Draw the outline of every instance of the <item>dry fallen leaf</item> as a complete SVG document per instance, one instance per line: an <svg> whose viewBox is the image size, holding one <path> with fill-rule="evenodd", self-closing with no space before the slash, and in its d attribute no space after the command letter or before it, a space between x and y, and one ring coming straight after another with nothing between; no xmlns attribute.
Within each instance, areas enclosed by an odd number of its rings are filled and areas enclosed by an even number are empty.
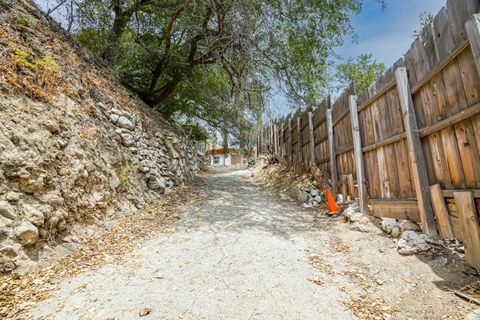
<svg viewBox="0 0 480 320"><path fill-rule="evenodd" d="M324 284L324 281L322 279L318 278L315 278L311 279L307 279L312 283L320 286Z"/></svg>
<svg viewBox="0 0 480 320"><path fill-rule="evenodd" d="M181 205L188 203L200 203L205 200L199 193L191 191L190 187L180 187L165 196L152 206L138 211L133 215L117 221L110 231L84 239L80 249L50 265L42 267L31 273L22 275L18 274L0 275L0 318L15 319L25 319L25 313L38 302L46 299L62 280L86 271L97 269L107 263L120 262L125 254L135 249L141 241L151 238L160 233L167 232L170 226L176 222L175 218ZM76 289L81 290L82 286ZM137 226L141 224L141 229Z"/></svg>
<svg viewBox="0 0 480 320"><path fill-rule="evenodd" d="M311 256L309 257L310 263L314 268L322 270L328 274L330 275L334 274L333 267L330 263L326 262L320 257L316 255L315 256Z"/></svg>
<svg viewBox="0 0 480 320"><path fill-rule="evenodd" d="M350 301L344 301L343 304L347 306L351 310L354 315L360 319L364 320L379 319L388 319L398 310L393 307L387 304L383 300L377 299L371 299L373 300L354 298L356 297L350 297Z"/></svg>
<svg viewBox="0 0 480 320"><path fill-rule="evenodd" d="M413 281L414 280L407 278L402 279L413 287L416 287L417 285L417 283Z"/></svg>
<svg viewBox="0 0 480 320"><path fill-rule="evenodd" d="M347 253L345 252L350 252L350 246L345 244L340 243L336 243L334 246L335 250L338 252L342 252Z"/></svg>

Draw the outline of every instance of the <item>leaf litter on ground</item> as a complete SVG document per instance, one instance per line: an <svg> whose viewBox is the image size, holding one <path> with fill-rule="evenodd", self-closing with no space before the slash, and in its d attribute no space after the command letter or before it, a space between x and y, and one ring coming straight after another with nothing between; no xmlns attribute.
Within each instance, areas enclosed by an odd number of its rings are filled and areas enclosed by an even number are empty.
<svg viewBox="0 0 480 320"><path fill-rule="evenodd" d="M90 237L83 240L80 248L67 256L47 266L40 267L32 273L4 275L0 275L0 319L27 319L25 313L38 302L47 298L52 291L56 289L61 281L87 271L94 270L108 263L120 263L125 254L132 251L143 241L153 237L163 232L168 232L170 227L176 222L181 206L187 203L200 203L204 201L204 197L197 192L193 192L190 187L180 187L165 195L154 204L146 208L139 210L130 216L119 220L108 232Z"/></svg>

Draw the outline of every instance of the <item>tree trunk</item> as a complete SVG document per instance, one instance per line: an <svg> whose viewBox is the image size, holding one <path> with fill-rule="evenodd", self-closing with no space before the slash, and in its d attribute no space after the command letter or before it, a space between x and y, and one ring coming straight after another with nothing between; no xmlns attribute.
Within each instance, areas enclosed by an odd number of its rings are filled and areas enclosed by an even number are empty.
<svg viewBox="0 0 480 320"><path fill-rule="evenodd" d="M120 43L121 38L126 27L131 18L132 14L128 13L121 13L115 16L114 22L109 36L107 48L105 50L102 55L103 60L110 65L114 64L119 49Z"/></svg>
<svg viewBox="0 0 480 320"><path fill-rule="evenodd" d="M181 79L179 78L174 78L160 89L158 93L157 93L150 91L146 93L139 93L140 96L143 101L149 106L153 108L157 106L162 102L166 100L173 92L177 86L181 81Z"/></svg>

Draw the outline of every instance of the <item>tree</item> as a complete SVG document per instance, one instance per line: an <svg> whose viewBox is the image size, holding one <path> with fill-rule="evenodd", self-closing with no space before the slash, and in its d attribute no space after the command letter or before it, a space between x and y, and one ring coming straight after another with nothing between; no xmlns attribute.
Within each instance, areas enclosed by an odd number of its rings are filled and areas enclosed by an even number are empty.
<svg viewBox="0 0 480 320"><path fill-rule="evenodd" d="M194 141L200 142L202 141L206 141L209 137L206 129L202 126L196 123L193 123L190 121L187 122L181 125L182 128L186 135Z"/></svg>
<svg viewBox="0 0 480 320"><path fill-rule="evenodd" d="M161 111L168 118L174 119L180 115L196 117L221 130L225 128L243 144L247 145L253 123L258 120L272 83L277 82L292 103L299 107L315 104L319 98L326 94L329 86L328 78L329 62L335 47L342 44L343 36L353 31L350 22L351 15L360 11L363 0L273 0L269 1L257 0L70 0L76 3L77 23L76 38L109 63L125 84L139 95L146 104Z"/></svg>
<svg viewBox="0 0 480 320"><path fill-rule="evenodd" d="M57 19L63 21L65 29L69 32L71 32L75 21L75 18L77 14L76 9L77 11L76 0L46 0L40 4L45 7L45 12L47 16L53 16Z"/></svg>
<svg viewBox="0 0 480 320"><path fill-rule="evenodd" d="M105 32L108 28L108 44L102 56L111 63L114 50L123 56L115 67L125 72L126 80L150 106L155 107L167 100L176 90L181 82L189 78L193 69L210 64L220 64L229 75L232 86L240 86L243 78L253 73L267 82L275 78L294 103L305 105L312 104L325 93L326 83L327 61L334 48L342 43L343 36L351 31L350 15L360 11L362 2L358 0L302 0L297 1L279 0L270 1L252 0L135 0L83 0L84 12L89 12L91 19L84 19L85 26ZM140 74L142 79L138 81L129 76Z"/></svg>
<svg viewBox="0 0 480 320"><path fill-rule="evenodd" d="M372 56L372 54L362 54L354 59L350 58L344 63L337 66L336 77L339 84L339 90L343 89L351 83L353 82L356 88L356 92L360 94L362 92L380 76L385 69L384 63L378 63Z"/></svg>

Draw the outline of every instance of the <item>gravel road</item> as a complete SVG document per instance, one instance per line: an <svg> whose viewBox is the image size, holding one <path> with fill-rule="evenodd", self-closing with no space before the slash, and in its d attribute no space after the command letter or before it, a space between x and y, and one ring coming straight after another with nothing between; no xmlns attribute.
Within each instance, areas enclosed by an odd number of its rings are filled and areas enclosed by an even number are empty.
<svg viewBox="0 0 480 320"><path fill-rule="evenodd" d="M201 188L208 200L200 206L185 205L174 232L161 235L143 243L141 247L127 254L123 264L110 264L61 282L58 290L31 311L32 319L284 319L355 319L355 308L365 308L364 312L379 312L387 319L391 313L393 319L439 319L441 314L454 319L468 311L469 306L438 288L435 281L443 281L430 265L442 261L424 262L416 257L402 257L397 254L391 239L384 237L381 232L365 233L350 230L339 220L318 219L314 210L305 209L292 201L275 198L265 193L260 186L251 181L247 170L214 169L206 177L206 185Z"/></svg>

